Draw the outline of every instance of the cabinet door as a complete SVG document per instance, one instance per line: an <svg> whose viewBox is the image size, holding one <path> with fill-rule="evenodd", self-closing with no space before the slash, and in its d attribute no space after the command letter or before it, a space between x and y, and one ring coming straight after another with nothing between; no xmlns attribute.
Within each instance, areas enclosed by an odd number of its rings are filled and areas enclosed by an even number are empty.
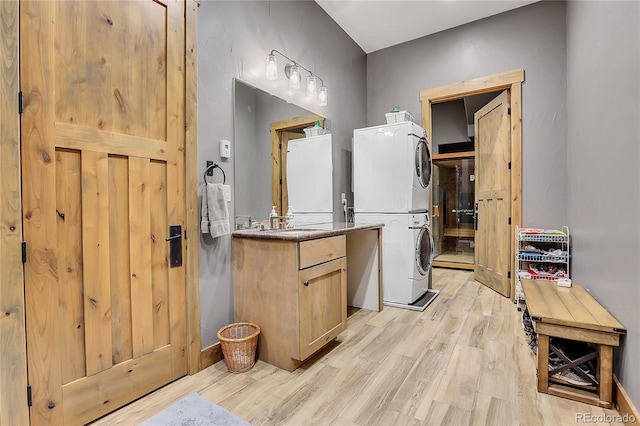
<svg viewBox="0 0 640 426"><path fill-rule="evenodd" d="M299 355L299 360L304 360L342 332L346 327L347 316L346 311L347 304L346 299L346 257L338 259L299 271L299 324L300 328Z"/></svg>

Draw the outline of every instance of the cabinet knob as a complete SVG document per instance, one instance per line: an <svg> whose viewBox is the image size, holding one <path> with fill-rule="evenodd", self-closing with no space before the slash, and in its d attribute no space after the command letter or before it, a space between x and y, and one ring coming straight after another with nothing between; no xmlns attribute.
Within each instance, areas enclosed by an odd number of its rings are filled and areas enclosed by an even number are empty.
<svg viewBox="0 0 640 426"><path fill-rule="evenodd" d="M309 281L305 281L303 284L308 287L309 285Z"/></svg>

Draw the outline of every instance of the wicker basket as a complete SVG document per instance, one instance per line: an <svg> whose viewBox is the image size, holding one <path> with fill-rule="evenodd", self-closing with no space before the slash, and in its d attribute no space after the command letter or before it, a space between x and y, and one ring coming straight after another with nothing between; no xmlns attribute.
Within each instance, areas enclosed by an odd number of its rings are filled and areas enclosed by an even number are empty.
<svg viewBox="0 0 640 426"><path fill-rule="evenodd" d="M258 325L251 323L233 323L222 328L217 332L217 336L220 341L222 350L224 356L228 371L232 373L240 373L248 371L254 366L258 337L260 333L260 329Z"/></svg>

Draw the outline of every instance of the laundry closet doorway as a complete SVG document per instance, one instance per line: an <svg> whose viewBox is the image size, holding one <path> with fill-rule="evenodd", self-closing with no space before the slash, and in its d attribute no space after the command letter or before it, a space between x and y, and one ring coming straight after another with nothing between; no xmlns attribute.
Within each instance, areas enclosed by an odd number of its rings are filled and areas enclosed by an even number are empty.
<svg viewBox="0 0 640 426"><path fill-rule="evenodd" d="M514 226L521 223L521 84L524 80L524 70L518 70L420 91L422 106L422 125L428 133L433 145L433 105L480 94L503 91L502 98L475 119L475 144L472 156L468 151L466 156L475 158L474 176L475 190L473 206L473 230L468 226L456 232L473 235L475 279L507 297L512 297L514 284L511 269L513 254L512 246ZM432 223L437 223L440 215L445 214L437 205L431 207ZM492 172L497 168L501 169L499 173ZM466 209L460 209L466 216Z"/></svg>

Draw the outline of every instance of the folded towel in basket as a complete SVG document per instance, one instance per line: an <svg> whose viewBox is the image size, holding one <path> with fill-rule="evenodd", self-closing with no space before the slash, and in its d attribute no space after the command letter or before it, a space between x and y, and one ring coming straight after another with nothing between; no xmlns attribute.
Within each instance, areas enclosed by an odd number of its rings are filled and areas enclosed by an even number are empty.
<svg viewBox="0 0 640 426"><path fill-rule="evenodd" d="M205 182L202 195L201 222L201 233L210 233L213 238L230 233L229 215L225 193L230 193L230 187L225 184Z"/></svg>

